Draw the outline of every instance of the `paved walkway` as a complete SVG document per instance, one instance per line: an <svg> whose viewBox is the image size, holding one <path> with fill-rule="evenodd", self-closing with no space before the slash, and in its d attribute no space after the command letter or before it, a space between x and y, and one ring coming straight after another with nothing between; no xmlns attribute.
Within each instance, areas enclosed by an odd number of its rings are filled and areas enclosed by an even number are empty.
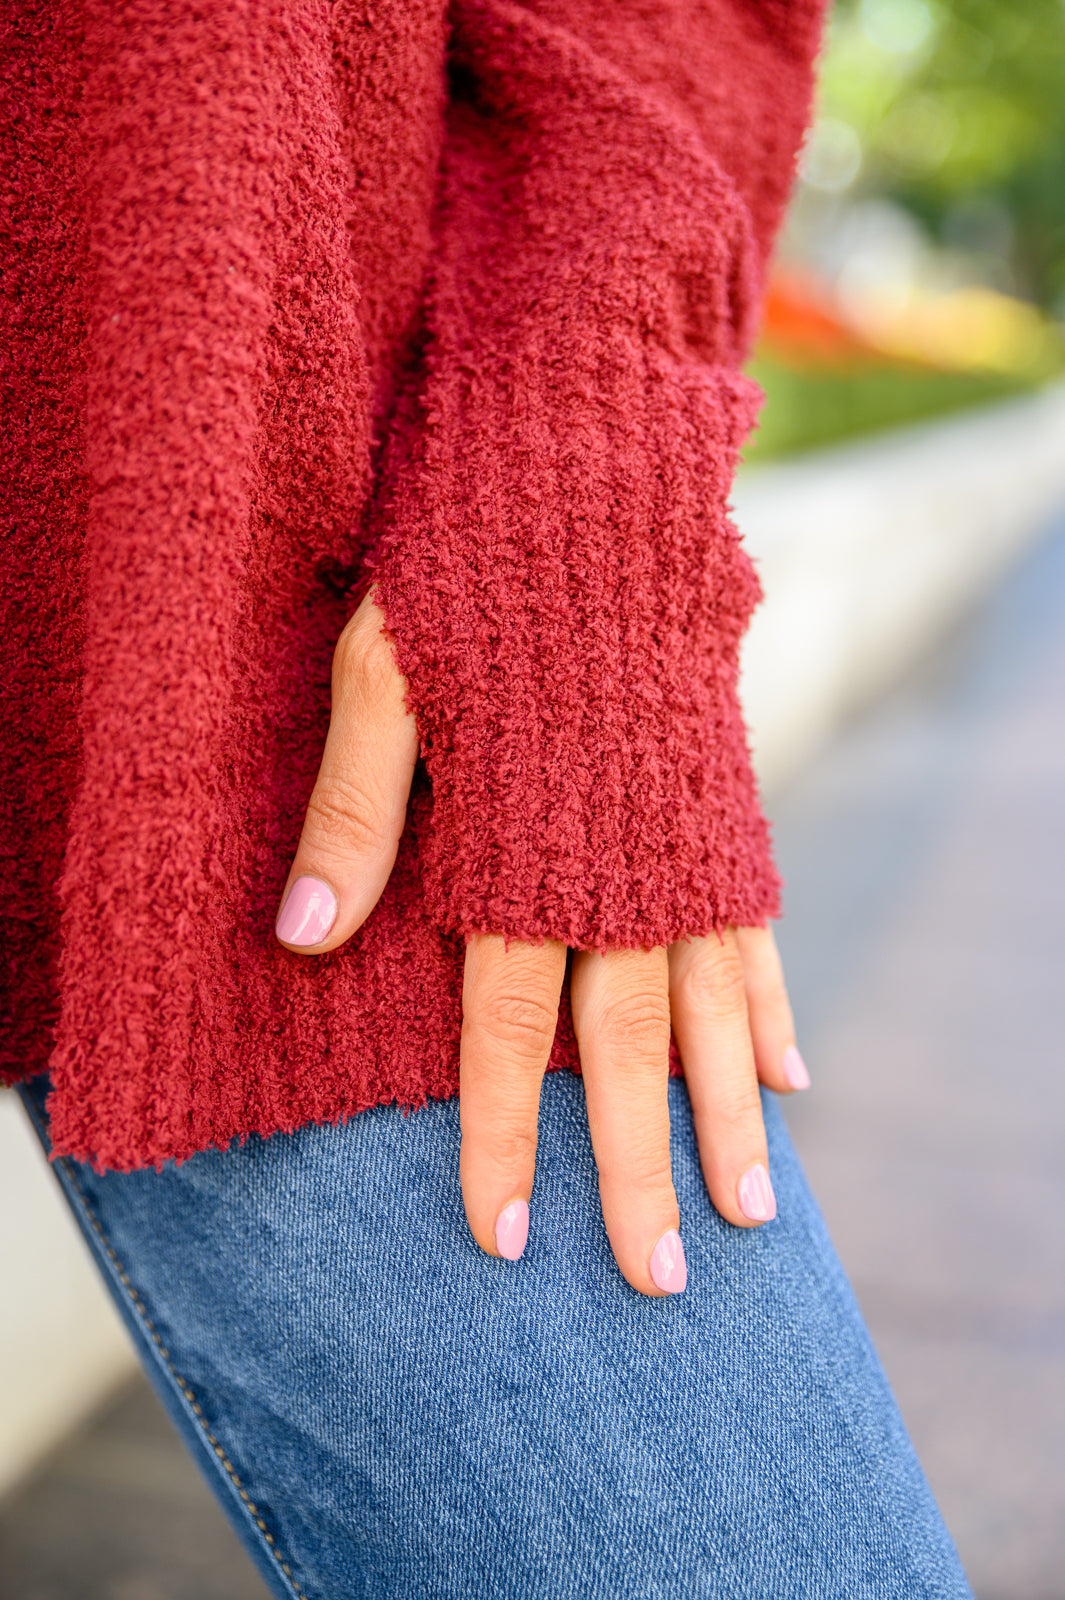
<svg viewBox="0 0 1065 1600"><path fill-rule="evenodd" d="M1065 522L931 664L845 736L775 804L779 850L790 891L782 941L814 1090L791 1111L792 1127L980 1600L1065 1600L1065 674ZM264 1592L147 1390L136 1385L98 1425L74 1441L0 1515L0 1600L262 1600Z"/></svg>
<svg viewBox="0 0 1065 1600"><path fill-rule="evenodd" d="M776 805L778 850L789 887L782 943L815 1088L791 1113L791 1127L979 1600L1065 1600L1065 517L1057 530L919 675L848 734Z"/></svg>

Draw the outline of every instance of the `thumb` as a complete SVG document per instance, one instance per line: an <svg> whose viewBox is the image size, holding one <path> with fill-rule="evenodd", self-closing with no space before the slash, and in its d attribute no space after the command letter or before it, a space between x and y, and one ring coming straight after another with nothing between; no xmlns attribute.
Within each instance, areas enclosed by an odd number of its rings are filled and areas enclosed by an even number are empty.
<svg viewBox="0 0 1065 1600"><path fill-rule="evenodd" d="M372 589L342 632L334 656L332 676L332 714L322 762L307 810L301 837L282 899L276 925L277 938L295 952L319 954L339 947L362 924L378 900L392 871L405 821L407 803L419 747L415 720L405 706L405 680L398 669Z"/></svg>

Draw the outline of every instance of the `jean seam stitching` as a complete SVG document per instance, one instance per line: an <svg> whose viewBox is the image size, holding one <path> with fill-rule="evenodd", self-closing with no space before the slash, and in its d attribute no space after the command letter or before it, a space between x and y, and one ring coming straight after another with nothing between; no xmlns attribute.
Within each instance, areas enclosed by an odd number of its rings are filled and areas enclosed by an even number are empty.
<svg viewBox="0 0 1065 1600"><path fill-rule="evenodd" d="M307 1596L297 1583L288 1564L282 1557L257 1505L252 1501L225 1451L207 1425L193 1389L177 1371L138 1291L125 1271L120 1259L68 1161L59 1157L54 1164L60 1167L77 1195L94 1230L128 1299L187 1403L196 1427L200 1430L236 1489L247 1514L255 1524L285 1580L298 1600L309 1600Z"/></svg>

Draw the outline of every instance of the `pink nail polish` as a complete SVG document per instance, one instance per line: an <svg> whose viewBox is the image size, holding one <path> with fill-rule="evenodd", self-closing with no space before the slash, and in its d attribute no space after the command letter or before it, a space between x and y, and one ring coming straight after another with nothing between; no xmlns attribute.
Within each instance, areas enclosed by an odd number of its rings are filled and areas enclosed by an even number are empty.
<svg viewBox="0 0 1065 1600"><path fill-rule="evenodd" d="M739 1208L748 1219L759 1222L771 1220L776 1216L776 1200L768 1172L763 1164L758 1163L753 1166L739 1178L738 1191Z"/></svg>
<svg viewBox="0 0 1065 1600"><path fill-rule="evenodd" d="M524 1200L516 1200L507 1205L498 1217L495 1227L495 1240L497 1249L503 1258L512 1261L516 1260L522 1255L528 1238L529 1222L529 1206Z"/></svg>
<svg viewBox="0 0 1065 1600"><path fill-rule="evenodd" d="M321 942L328 934L336 918L338 907L337 898L328 885L313 877L303 875L294 882L277 918L276 927L277 937L287 943L311 948Z"/></svg>
<svg viewBox="0 0 1065 1600"><path fill-rule="evenodd" d="M659 1239L651 1256L649 1265L651 1278L658 1288L669 1294L681 1293L685 1288L687 1281L686 1259L680 1235L676 1230L670 1230Z"/></svg>
<svg viewBox="0 0 1065 1600"><path fill-rule="evenodd" d="M784 1053L782 1065L785 1078L790 1086L796 1090L804 1090L810 1086L810 1076L800 1053L795 1046L789 1046Z"/></svg>

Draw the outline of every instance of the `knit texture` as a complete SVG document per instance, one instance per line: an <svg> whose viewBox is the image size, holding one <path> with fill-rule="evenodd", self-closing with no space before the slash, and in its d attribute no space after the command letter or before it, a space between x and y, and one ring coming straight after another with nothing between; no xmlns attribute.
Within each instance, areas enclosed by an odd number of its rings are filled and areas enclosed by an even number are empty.
<svg viewBox="0 0 1065 1600"><path fill-rule="evenodd" d="M11 514L2 626L4 987L3 1071L10 1080L50 1065L55 1150L123 1170L394 1100L410 1106L456 1092L464 936L477 929L586 947L649 946L776 914L778 889L736 699L737 652L759 585L726 514L732 472L759 398L740 371L808 109L820 0L648 0L398 1L238 0L226 8L152 0L5 8L5 390ZM331 651L360 585L376 580L423 744L397 867L369 921L340 952L307 961L277 946L272 923L325 737ZM578 1065L565 996L551 1066Z"/></svg>

